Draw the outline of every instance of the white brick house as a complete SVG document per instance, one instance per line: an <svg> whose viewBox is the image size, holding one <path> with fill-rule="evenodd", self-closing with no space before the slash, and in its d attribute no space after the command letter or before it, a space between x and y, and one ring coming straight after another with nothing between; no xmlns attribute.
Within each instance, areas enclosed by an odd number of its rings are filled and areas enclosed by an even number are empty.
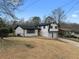
<svg viewBox="0 0 79 59"><path fill-rule="evenodd" d="M54 22L48 24L42 23L38 26L37 27L33 26L17 26L15 29L15 35L26 36L40 36L38 35L43 36L49 38L57 38L58 36L58 25Z"/></svg>

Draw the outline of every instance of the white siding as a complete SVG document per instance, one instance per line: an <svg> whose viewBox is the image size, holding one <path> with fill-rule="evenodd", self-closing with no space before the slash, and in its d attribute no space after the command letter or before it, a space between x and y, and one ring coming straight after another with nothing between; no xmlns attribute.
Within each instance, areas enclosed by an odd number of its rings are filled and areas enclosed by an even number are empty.
<svg viewBox="0 0 79 59"><path fill-rule="evenodd" d="M44 26L46 27L44 29L42 25L41 29L41 33L40 31L41 36L47 37L48 38L52 38L52 33L49 33L48 30L48 26Z"/></svg>
<svg viewBox="0 0 79 59"><path fill-rule="evenodd" d="M42 25L41 30L41 35L44 36L48 36L48 29L46 25L44 29Z"/></svg>
<svg viewBox="0 0 79 59"><path fill-rule="evenodd" d="M58 31L58 28L56 29L55 27L57 26L58 27L57 24L51 24L52 28L51 27L50 31Z"/></svg>
<svg viewBox="0 0 79 59"><path fill-rule="evenodd" d="M23 34L24 32L22 31L24 31L21 27L17 27L15 31L15 35L21 34L19 35L24 36Z"/></svg>
<svg viewBox="0 0 79 59"><path fill-rule="evenodd" d="M58 33L57 32L53 32L53 38L57 38L58 37Z"/></svg>
<svg viewBox="0 0 79 59"><path fill-rule="evenodd" d="M58 36L58 27L56 30L55 26L59 27L55 24L51 24L52 28L48 31L49 27L50 26L45 26L45 27L44 29L42 25L41 28L41 33L40 31L41 35L42 36L49 38L57 38ZM49 33L50 30L52 32Z"/></svg>
<svg viewBox="0 0 79 59"><path fill-rule="evenodd" d="M53 37L52 38L52 33L50 33L47 35L49 36L47 37L52 39Z"/></svg>

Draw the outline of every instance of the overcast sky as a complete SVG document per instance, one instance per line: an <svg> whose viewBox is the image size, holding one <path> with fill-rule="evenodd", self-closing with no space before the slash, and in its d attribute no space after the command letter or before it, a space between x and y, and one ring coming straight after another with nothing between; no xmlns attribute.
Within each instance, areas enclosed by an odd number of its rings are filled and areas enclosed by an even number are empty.
<svg viewBox="0 0 79 59"><path fill-rule="evenodd" d="M52 11L57 8L60 7L64 10L67 17L67 21L66 19L67 22L72 22L79 23L79 0L24 0L24 2L23 7L22 5L16 13L16 14L19 18L23 18L27 20L31 17L36 16L38 16L42 18L43 20L44 16L46 16L51 15L51 11Z"/></svg>

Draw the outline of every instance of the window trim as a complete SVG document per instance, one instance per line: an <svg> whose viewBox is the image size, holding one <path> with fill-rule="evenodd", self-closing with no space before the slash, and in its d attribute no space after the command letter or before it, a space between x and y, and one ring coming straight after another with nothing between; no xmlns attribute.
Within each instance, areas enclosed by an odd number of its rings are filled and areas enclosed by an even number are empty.
<svg viewBox="0 0 79 59"><path fill-rule="evenodd" d="M55 26L55 29L58 29L58 26Z"/></svg>
<svg viewBox="0 0 79 59"><path fill-rule="evenodd" d="M27 32L28 34L35 33L35 30L33 29L27 29Z"/></svg>
<svg viewBox="0 0 79 59"><path fill-rule="evenodd" d="M44 29L47 27L43 26L43 30Z"/></svg>

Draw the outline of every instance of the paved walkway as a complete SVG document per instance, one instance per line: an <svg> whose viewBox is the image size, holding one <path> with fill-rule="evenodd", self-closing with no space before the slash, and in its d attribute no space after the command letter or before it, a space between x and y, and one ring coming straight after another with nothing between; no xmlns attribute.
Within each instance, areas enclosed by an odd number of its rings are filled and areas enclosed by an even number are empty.
<svg viewBox="0 0 79 59"><path fill-rule="evenodd" d="M66 42L77 47L79 47L79 43L74 41L62 38L59 38L59 40Z"/></svg>

